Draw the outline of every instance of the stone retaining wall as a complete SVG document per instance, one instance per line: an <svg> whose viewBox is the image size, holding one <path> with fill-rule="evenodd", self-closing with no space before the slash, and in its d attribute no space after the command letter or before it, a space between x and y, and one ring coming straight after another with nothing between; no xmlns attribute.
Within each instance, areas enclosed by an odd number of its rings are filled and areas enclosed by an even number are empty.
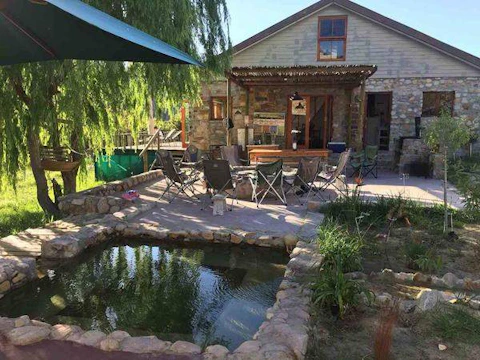
<svg viewBox="0 0 480 360"><path fill-rule="evenodd" d="M162 176L162 170L156 170L130 177L126 179L105 184L97 187L73 194L71 194L61 197L59 201L59 209L64 213L70 215L77 215L93 213L103 214L114 213L119 211L128 205L128 202L123 199L119 196L113 196L113 194L118 194L128 190L142 183L153 180Z"/></svg>
<svg viewBox="0 0 480 360"><path fill-rule="evenodd" d="M27 282L37 278L36 267L36 259L28 257L19 258L19 257L8 256L0 258L0 299L8 292L23 285Z"/></svg>

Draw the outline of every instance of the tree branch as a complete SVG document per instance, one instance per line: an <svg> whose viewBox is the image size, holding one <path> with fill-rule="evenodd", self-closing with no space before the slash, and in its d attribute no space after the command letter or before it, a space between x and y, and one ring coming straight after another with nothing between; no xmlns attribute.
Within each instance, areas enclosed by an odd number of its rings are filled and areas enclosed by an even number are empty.
<svg viewBox="0 0 480 360"><path fill-rule="evenodd" d="M14 90L19 98L25 105L30 106L32 103L32 99L28 95L23 87L22 80L21 78L13 76L14 75L10 74L9 77L10 82Z"/></svg>

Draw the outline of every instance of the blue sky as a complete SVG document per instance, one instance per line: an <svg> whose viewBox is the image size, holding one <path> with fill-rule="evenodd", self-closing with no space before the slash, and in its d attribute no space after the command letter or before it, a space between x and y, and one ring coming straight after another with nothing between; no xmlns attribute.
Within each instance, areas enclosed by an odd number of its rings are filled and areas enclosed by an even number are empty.
<svg viewBox="0 0 480 360"><path fill-rule="evenodd" d="M359 4L427 34L479 57L480 57L480 0L354 0ZM227 0L231 19L230 29L232 41L234 45L304 8L317 2L317 0Z"/></svg>

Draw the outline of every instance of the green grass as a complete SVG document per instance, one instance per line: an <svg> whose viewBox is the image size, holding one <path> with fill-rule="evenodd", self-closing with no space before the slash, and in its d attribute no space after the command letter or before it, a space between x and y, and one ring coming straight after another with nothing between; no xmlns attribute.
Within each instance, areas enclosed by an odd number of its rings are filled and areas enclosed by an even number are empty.
<svg viewBox="0 0 480 360"><path fill-rule="evenodd" d="M432 334L440 337L443 339L451 341L456 341L469 344L480 344L480 319L474 316L465 309L457 305L455 306L449 306L432 313L431 326Z"/></svg>
<svg viewBox="0 0 480 360"><path fill-rule="evenodd" d="M19 174L16 192L10 185L4 184L1 190L0 207L0 237L4 237L11 234L15 234L28 228L40 227L50 220L45 217L36 199L36 188L33 174L29 171ZM93 168L90 167L86 175L81 174L77 185L79 191L87 189L102 184L95 181ZM54 177L61 183L61 177L59 173L48 173L49 182L49 186L51 185L50 180Z"/></svg>

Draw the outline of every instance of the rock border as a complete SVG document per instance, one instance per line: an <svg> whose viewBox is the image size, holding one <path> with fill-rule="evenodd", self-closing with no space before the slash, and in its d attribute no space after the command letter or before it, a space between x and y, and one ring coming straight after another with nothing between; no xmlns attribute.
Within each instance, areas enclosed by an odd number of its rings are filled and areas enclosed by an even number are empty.
<svg viewBox="0 0 480 360"><path fill-rule="evenodd" d="M354 272L346 274L346 276L355 279L361 279L365 280L369 278L376 278L381 280L405 284L410 284L422 286L432 286L438 288L466 291L479 292L480 290L480 280L476 280L469 278L459 278L452 273L447 273L441 278L434 275L425 274L420 272L414 273L410 273L402 272L398 273L394 272L390 269L385 269L380 272L373 272L368 275L362 272Z"/></svg>
<svg viewBox="0 0 480 360"><path fill-rule="evenodd" d="M98 348L105 351L119 351L143 354L156 354L201 355L204 360L265 360L269 359L300 360L305 358L308 340L309 307L311 294L309 289L302 286L301 279L320 268L324 257L317 253L315 244L298 241L290 256L283 280L276 295L276 301L273 307L267 310L266 319L252 339L243 343L232 352L220 345L209 345L203 352L198 345L184 341L169 342L161 340L154 336L132 337L124 331L115 331L108 335L100 331L85 331L78 326L61 324L52 325L31 319L27 315L17 318L0 318L0 331L15 345L28 345L48 339L74 342ZM119 225L121 231L137 236L168 236L165 232L155 230L150 227L133 224L124 227ZM209 233L202 236L212 242L232 242L232 233L218 235ZM185 239L192 234L185 232L171 232L167 238L176 240ZM244 242L251 238L234 233L233 241L237 241L236 235ZM263 234L260 241L256 236L252 246L258 241L263 244L268 240ZM281 243L273 241L272 244L277 245Z"/></svg>
<svg viewBox="0 0 480 360"><path fill-rule="evenodd" d="M77 193L64 196L59 198L59 209L65 214L70 215L95 214L103 214L114 213L119 211L128 205L128 202L118 196L111 196L130 189L135 186L158 178L163 176L162 170L154 170L121 180L112 182L83 191Z"/></svg>

